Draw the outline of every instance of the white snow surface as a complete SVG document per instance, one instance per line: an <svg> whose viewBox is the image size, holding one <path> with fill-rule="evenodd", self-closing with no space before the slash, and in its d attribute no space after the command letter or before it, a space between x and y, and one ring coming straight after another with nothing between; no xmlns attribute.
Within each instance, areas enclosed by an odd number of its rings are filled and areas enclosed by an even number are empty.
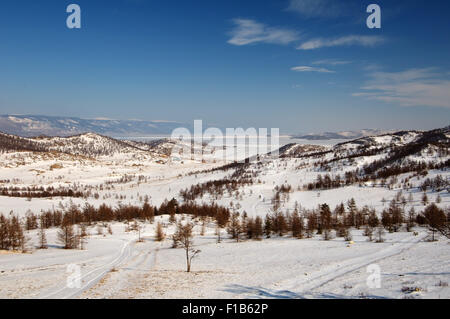
<svg viewBox="0 0 450 319"><path fill-rule="evenodd" d="M300 240L286 237L236 243L228 238L217 244L214 223L208 223L204 237L200 235L200 223L196 227L195 245L202 251L193 262L193 271L186 274L184 254L181 249L172 249L169 237L161 243L154 241L155 226L157 221L163 222L168 235L174 231L174 225L168 222L168 216L159 216L153 224L145 223L143 242L136 242L138 234L125 232L125 224L112 223L113 234L97 235L97 225L89 228L90 236L86 250L63 250L56 240L57 229L47 230L49 250L37 250L37 234L35 230L27 233L31 253L0 252L0 298L450 298L450 259L449 240L441 237L436 243L424 242L427 232L424 228L416 228L418 236L405 232L387 234L385 243L368 242L360 230L353 230L353 245L340 238L324 241L320 236ZM151 205L160 205L165 199L180 198L179 191L199 183L221 179L229 175L228 171L203 172L231 162L229 158L223 158L223 152L212 145L202 161L192 160L188 154L180 154L173 158L136 149L131 143L128 150L115 152L112 156L90 157L57 153L12 152L0 154L0 186L61 186L87 188L100 195L98 199L64 198L26 199L0 196L0 213L24 216L29 210L36 213L61 205L90 203L96 206L106 203L115 207L119 202L142 206L144 196L149 195ZM238 194L226 194L217 200L208 194L196 201L209 203L213 201L225 206L238 203L240 212L246 211L249 216L265 216L270 210L275 185L291 184L293 190L280 209L292 211L296 204L309 209L325 203L333 207L354 197L359 208L366 205L380 212L399 191L402 178L411 177L411 189L402 191L405 198L412 194L413 200L406 205L406 211L413 206L418 213L423 209L422 194L417 188L425 179L439 175L449 179L449 170L431 170L426 177L401 174L390 188L379 185L356 185L323 191L307 191L297 189L314 180L318 174L341 174L381 158L383 154L357 158L352 162L339 161L330 172L321 172L314 165L315 159L283 158L273 160L261 168L257 178L261 181L241 188ZM381 288L370 288L367 284L367 266L377 264L381 271ZM405 142L417 138L414 132L394 141L391 136L364 138L382 145ZM79 266L81 271L81 286L73 289L66 286L72 265ZM431 203L441 196L440 208L448 209L450 202L449 192L443 190L439 193L429 191L428 195ZM77 138L100 149L104 142L96 136L87 135ZM433 150L411 157L426 161L441 160ZM349 142L340 147L343 152L358 146ZM133 178L124 184L114 182L127 175ZM323 150L330 149L331 145L324 145ZM147 178L139 182L139 176ZM108 187L112 181L114 189ZM334 157L332 152L326 158Z"/></svg>

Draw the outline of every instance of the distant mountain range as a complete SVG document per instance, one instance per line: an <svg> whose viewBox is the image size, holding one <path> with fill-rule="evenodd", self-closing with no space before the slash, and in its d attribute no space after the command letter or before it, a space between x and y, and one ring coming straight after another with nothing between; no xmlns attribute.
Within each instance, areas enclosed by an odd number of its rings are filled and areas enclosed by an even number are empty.
<svg viewBox="0 0 450 319"><path fill-rule="evenodd" d="M372 129L362 129L364 130L353 131L327 132L315 134L312 133L304 135L296 135L291 137L294 139L319 140L326 140L339 139L350 140L370 136L374 136L384 134L389 134L395 131Z"/></svg>
<svg viewBox="0 0 450 319"><path fill-rule="evenodd" d="M366 171L383 170L387 171L389 167L394 171L403 165L406 166L412 162L423 165L425 157L437 158L442 163L441 167L448 167L450 163L449 159L450 135L450 125L448 127L426 131L402 131L374 136L368 136L350 140L331 146L309 145L305 145L294 143L283 146L280 150L280 156L288 158L328 157L328 163L325 159L323 166L329 168L330 163L334 165L341 160L344 167L350 163L356 164L355 169L360 164L367 164L370 157L375 161L366 168ZM405 173L401 169L396 174Z"/></svg>
<svg viewBox="0 0 450 319"><path fill-rule="evenodd" d="M92 158L97 158L103 156L111 157L123 155L130 159L136 159L143 156L149 156L153 158L158 158L166 156L170 154L175 143L167 139L162 139L149 142L141 142L126 140L120 140L94 133L87 133L65 137L22 137L10 134L0 132L0 153L5 152L30 152L51 153L55 154L59 153Z"/></svg>
<svg viewBox="0 0 450 319"><path fill-rule="evenodd" d="M160 135L170 135L175 128L183 127L193 132L193 125L188 123L165 121L127 120L105 119L100 118L94 119L84 119L76 117L65 117L38 115L0 115L0 132L24 137L47 136L59 136L64 137L77 135L85 133L94 133L106 136L124 138L142 137ZM290 137L294 139L317 140L351 140L371 136L393 133L393 131L374 129L364 129L362 130L352 131L330 132L293 135Z"/></svg>
<svg viewBox="0 0 450 319"><path fill-rule="evenodd" d="M120 140L94 133L87 133L65 137L22 137L0 132L0 154L4 152L23 152L56 153L87 157L91 158L121 156L131 159L136 159L145 156L153 158L160 158L169 156L177 141L169 139L163 139L146 142L141 142L123 139ZM391 155L395 160L411 155L421 156L421 152L426 151L428 155L437 152L443 156L448 156L448 152L450 137L450 127L428 131L403 131L375 136L364 137L344 142L333 146L307 145L293 143L280 147L280 157L304 157L313 154L322 156L332 152L334 157L342 159L344 155L350 158L357 153L361 153L361 156L372 156L379 153L384 153L388 149L397 149Z"/></svg>
<svg viewBox="0 0 450 319"><path fill-rule="evenodd" d="M10 134L27 137L43 135L50 136L70 136L90 132L109 136L122 137L132 137L154 135L170 135L175 128L184 127L191 129L191 125L183 123L164 121L122 120L106 119L84 119L73 117L60 117L36 115L0 115L0 131Z"/></svg>

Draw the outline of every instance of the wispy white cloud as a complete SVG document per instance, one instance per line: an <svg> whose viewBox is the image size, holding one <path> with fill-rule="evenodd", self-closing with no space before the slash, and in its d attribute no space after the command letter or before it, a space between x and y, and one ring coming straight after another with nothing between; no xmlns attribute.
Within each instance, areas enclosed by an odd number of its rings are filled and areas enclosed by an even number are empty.
<svg viewBox="0 0 450 319"><path fill-rule="evenodd" d="M312 62L313 65L330 65L334 66L339 65L345 65L353 63L350 61L339 60L333 59L323 59L325 60L320 60Z"/></svg>
<svg viewBox="0 0 450 319"><path fill-rule="evenodd" d="M295 66L297 67L292 67L291 70L297 72L310 72L327 73L334 73L336 72L325 68L320 68L308 66Z"/></svg>
<svg viewBox="0 0 450 319"><path fill-rule="evenodd" d="M359 46L372 47L384 42L386 40L382 37L378 36L368 36L354 35L345 36L336 38L319 38L310 40L301 44L297 49L300 50L310 50L322 48L327 47L346 46L359 45Z"/></svg>
<svg viewBox="0 0 450 319"><path fill-rule="evenodd" d="M235 28L230 32L231 38L228 42L230 44L240 46L257 43L261 43L280 44L285 45L293 42L299 39L299 35L297 31L285 28L275 27L271 27L250 19L234 19Z"/></svg>
<svg viewBox="0 0 450 319"><path fill-rule="evenodd" d="M382 68L383 70L382 66L376 63L368 63L370 64L366 64L363 68L364 71L371 72L381 72Z"/></svg>
<svg viewBox="0 0 450 319"><path fill-rule="evenodd" d="M374 100L397 104L403 106L420 106L441 107L450 108L450 79L443 77L432 68L427 68L423 69L412 69L400 72L375 72L370 75L370 80L362 87L360 92L351 94L356 97L362 97Z"/></svg>
<svg viewBox="0 0 450 319"><path fill-rule="evenodd" d="M299 13L304 16L309 17L336 17L341 15L345 13L345 9L346 1L319 0L290 0L287 10Z"/></svg>

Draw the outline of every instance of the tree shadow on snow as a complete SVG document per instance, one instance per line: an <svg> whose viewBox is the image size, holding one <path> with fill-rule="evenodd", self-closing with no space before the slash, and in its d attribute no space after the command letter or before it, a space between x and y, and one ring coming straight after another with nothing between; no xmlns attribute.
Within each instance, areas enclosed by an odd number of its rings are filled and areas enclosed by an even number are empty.
<svg viewBox="0 0 450 319"><path fill-rule="evenodd" d="M62 249L64 249L64 245L51 244L47 244L47 248ZM37 250L39 247L36 247Z"/></svg>
<svg viewBox="0 0 450 319"><path fill-rule="evenodd" d="M438 272L434 273L422 272L410 272L406 273L392 273L390 274L388 273L384 275L391 276L397 276L401 277L410 276L441 276L450 275L450 272Z"/></svg>
<svg viewBox="0 0 450 319"><path fill-rule="evenodd" d="M255 295L255 298L263 298L286 299L304 299L303 296L288 290L281 290L277 291L264 288L260 287L250 287L236 284L232 284L227 286L224 291L236 294L251 294Z"/></svg>
<svg viewBox="0 0 450 319"><path fill-rule="evenodd" d="M320 299L390 299L382 296L372 295L366 295L348 296L330 293L323 293L302 295L288 290L271 290L266 288L258 287L251 287L235 284L231 285L228 285L226 289L222 290L224 291L236 294L252 294L251 298L258 298L281 299L305 299L309 298Z"/></svg>

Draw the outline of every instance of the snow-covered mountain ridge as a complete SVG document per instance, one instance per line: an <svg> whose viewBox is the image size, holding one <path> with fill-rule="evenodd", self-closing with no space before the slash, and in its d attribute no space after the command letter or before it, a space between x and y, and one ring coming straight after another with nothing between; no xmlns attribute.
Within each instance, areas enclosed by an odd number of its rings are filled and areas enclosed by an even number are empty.
<svg viewBox="0 0 450 319"><path fill-rule="evenodd" d="M158 150L153 150L153 145L140 142L119 140L93 133L88 133L67 137L40 137L26 138L0 132L0 151L6 152L17 151L46 152L56 152L95 158L101 156L111 156L119 154L145 154L152 155L159 154Z"/></svg>
<svg viewBox="0 0 450 319"><path fill-rule="evenodd" d="M84 119L73 117L62 117L35 115L0 115L0 131L20 136L28 137L41 135L54 136L70 136L90 132L111 136L129 137L132 136L145 136L158 134L165 135L170 134L175 128L182 127L186 127L190 128L190 125L182 123L167 121L122 120L108 119Z"/></svg>
<svg viewBox="0 0 450 319"><path fill-rule="evenodd" d="M302 134L298 134L291 137L294 139L317 140L330 140L339 139L348 140L355 139L363 137L370 136L385 134L395 132L392 130L366 129L361 129L363 130L350 131L330 132L316 133Z"/></svg>

